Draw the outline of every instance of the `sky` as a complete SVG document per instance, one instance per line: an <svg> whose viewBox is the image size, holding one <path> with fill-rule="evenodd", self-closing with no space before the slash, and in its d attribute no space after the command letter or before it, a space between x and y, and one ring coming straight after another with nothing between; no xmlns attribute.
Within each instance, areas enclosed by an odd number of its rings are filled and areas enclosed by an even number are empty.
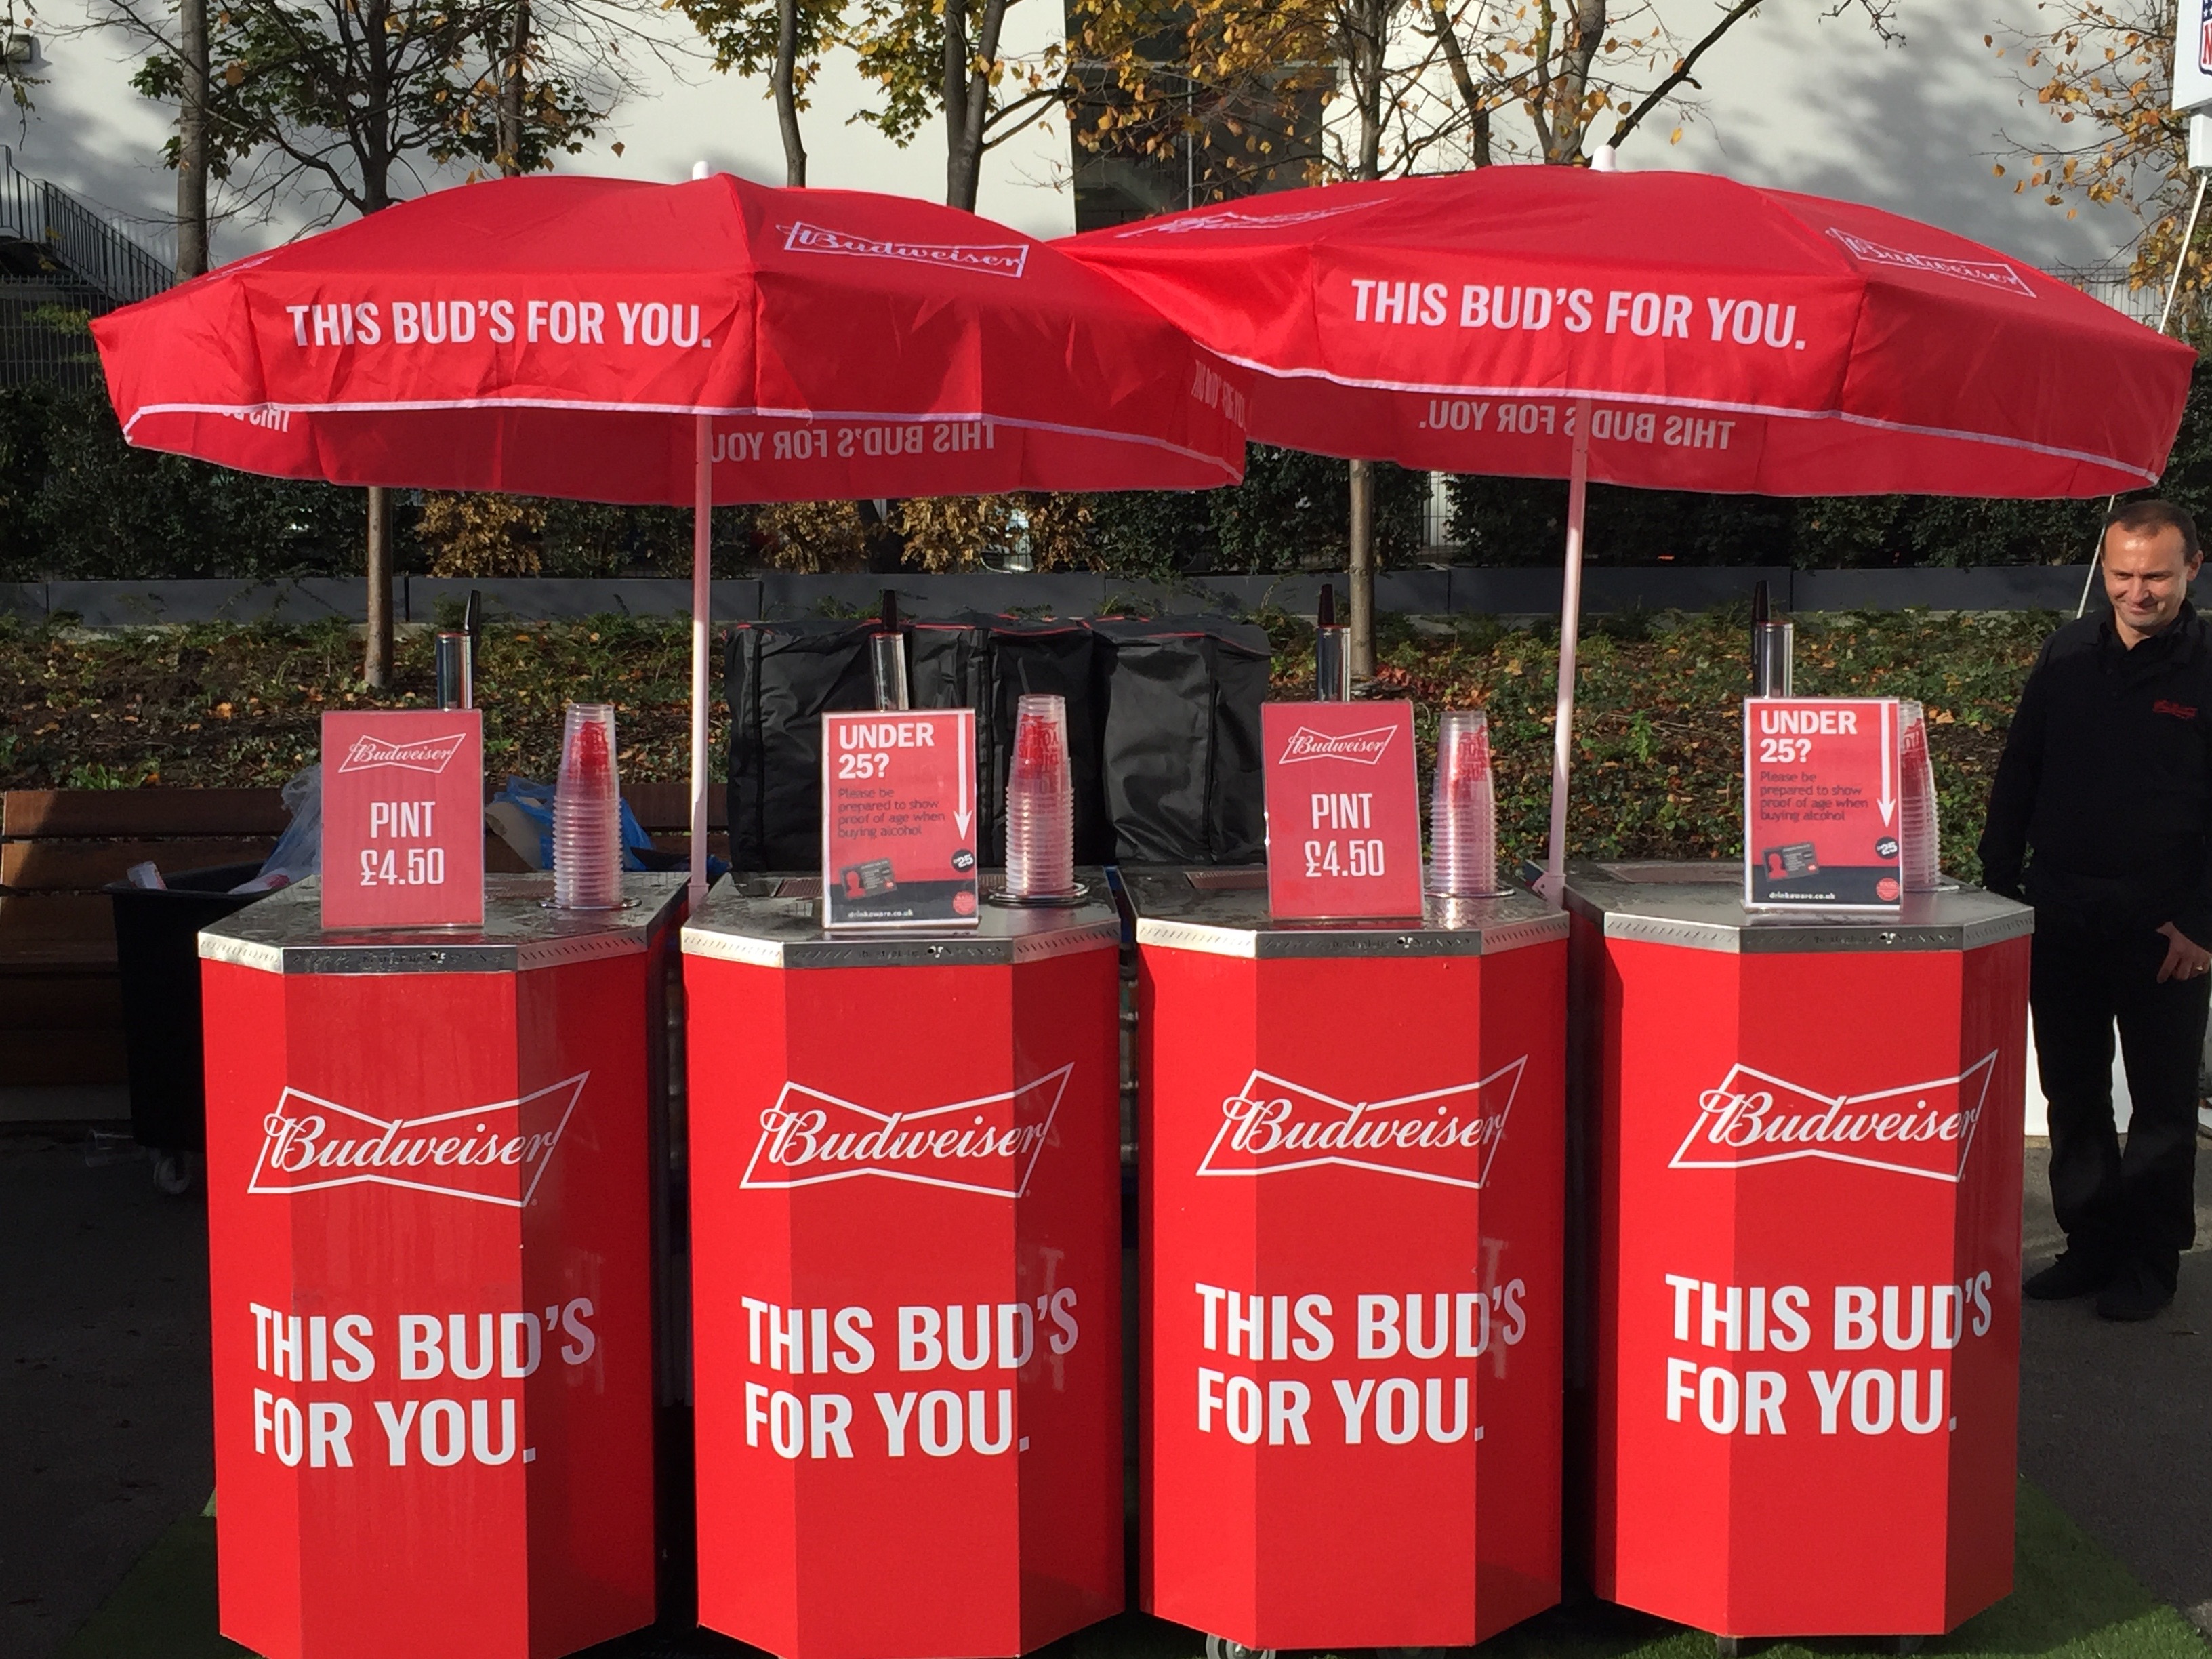
<svg viewBox="0 0 2212 1659"><path fill-rule="evenodd" d="M2057 130L2013 78L2018 53L2001 61L1982 40L2004 25L1991 0L1899 0L1903 45L1884 45L1853 11L1829 18L1827 0L1770 0L1705 58L1701 95L1678 145L1665 142L1672 122L1656 120L1621 151L1625 167L1687 167L1726 173L1745 182L1846 198L1934 222L2039 265L2086 270L2111 263L2136 228L2124 210L2085 208L2075 221L1991 175L1992 161L2014 158L2008 131L2032 143ZM159 231L174 200L172 178L158 162L173 112L132 93L126 43L109 32L69 33L84 20L86 0L55 0L43 13L37 111L25 122L0 115L0 137L21 168ZM784 172L773 111L762 85L719 76L690 50L677 15L657 15L672 64L646 63L648 89L618 109L605 133L563 169L672 181L688 177L695 161L779 184ZM873 188L941 199L945 155L942 122L933 122L904 150L847 117L869 94L848 64L832 61L817 85L805 127L813 185ZM1073 228L1066 127L1056 119L1036 125L987 160L979 210L1031 234L1051 236ZM228 222L216 234L217 259L234 258L296 233L304 219L295 209L265 224ZM1020 0L1008 12L1009 47L1035 52L1058 38L1060 15L1054 0ZM1703 13L1681 9L1687 27Z"/></svg>

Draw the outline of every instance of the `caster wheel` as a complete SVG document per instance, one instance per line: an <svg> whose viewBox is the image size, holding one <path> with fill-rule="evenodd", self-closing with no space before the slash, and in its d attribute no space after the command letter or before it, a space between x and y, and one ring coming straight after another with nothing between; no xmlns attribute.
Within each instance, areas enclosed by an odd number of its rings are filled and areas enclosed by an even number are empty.
<svg viewBox="0 0 2212 1659"><path fill-rule="evenodd" d="M199 1177L200 1155L188 1152L157 1152L153 1155L154 1183L161 1193L174 1196L183 1195L191 1190Z"/></svg>
<svg viewBox="0 0 2212 1659"><path fill-rule="evenodd" d="M1277 1659L1277 1650L1267 1648L1251 1648L1219 1636L1208 1635L1206 1639L1206 1659Z"/></svg>

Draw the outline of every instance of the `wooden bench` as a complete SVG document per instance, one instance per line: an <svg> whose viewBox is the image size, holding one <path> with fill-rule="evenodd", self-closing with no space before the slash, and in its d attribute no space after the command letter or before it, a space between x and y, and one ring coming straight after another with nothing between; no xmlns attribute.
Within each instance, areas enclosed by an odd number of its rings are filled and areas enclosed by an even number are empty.
<svg viewBox="0 0 2212 1659"><path fill-rule="evenodd" d="M264 860L289 821L278 790L155 787L131 790L9 791L0 797L0 1085L119 1084L126 1078L111 902L101 889L143 860L172 872ZM661 851L685 854L690 845L688 786L647 783L624 788L634 811ZM725 791L712 792L709 850L726 860L728 847ZM523 862L497 836L487 836L487 869L496 872L520 871Z"/></svg>
<svg viewBox="0 0 2212 1659"><path fill-rule="evenodd" d="M9 791L0 797L0 1085L117 1084L126 1080L111 902L101 889L148 860L169 872L265 860L289 819L276 789L153 789Z"/></svg>
<svg viewBox="0 0 2212 1659"><path fill-rule="evenodd" d="M656 848L665 853L688 854L690 848L690 791L688 782L635 783L624 786L623 793L641 827L653 837ZM727 791L720 782L711 784L708 797L708 852L714 856L728 860Z"/></svg>

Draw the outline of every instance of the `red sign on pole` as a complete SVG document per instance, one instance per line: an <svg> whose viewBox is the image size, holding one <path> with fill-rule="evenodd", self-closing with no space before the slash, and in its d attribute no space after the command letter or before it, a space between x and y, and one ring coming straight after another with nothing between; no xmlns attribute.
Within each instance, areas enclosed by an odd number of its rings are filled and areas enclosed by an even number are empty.
<svg viewBox="0 0 2212 1659"><path fill-rule="evenodd" d="M1403 702L1267 703L1262 709L1270 912L1284 919L1346 919L1419 916L1423 908L1418 795L1411 704Z"/></svg>
<svg viewBox="0 0 2212 1659"><path fill-rule="evenodd" d="M824 921L826 927L914 927L971 925L977 921L976 775L974 713L963 710L831 713L824 714L823 805Z"/></svg>
<svg viewBox="0 0 2212 1659"><path fill-rule="evenodd" d="M328 712L323 717L321 913L324 927L335 930L389 927L481 927L483 917L483 811L482 717L478 711Z"/></svg>
<svg viewBox="0 0 2212 1659"><path fill-rule="evenodd" d="M1746 903L1753 908L1894 908L1901 903L1899 719L1896 699L1753 698L1745 701L1745 803Z"/></svg>

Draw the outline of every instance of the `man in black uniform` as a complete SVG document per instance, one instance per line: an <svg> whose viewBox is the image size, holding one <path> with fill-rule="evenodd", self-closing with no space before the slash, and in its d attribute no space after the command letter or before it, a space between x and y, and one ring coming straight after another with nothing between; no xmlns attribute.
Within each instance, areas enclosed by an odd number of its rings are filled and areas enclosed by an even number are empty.
<svg viewBox="0 0 2212 1659"><path fill-rule="evenodd" d="M1998 769L1979 852L1989 888L2020 898L2026 853L2025 897L2035 907L2031 999L2039 1065L2049 1108L2051 1198L2068 1248L2051 1265L2027 1279L2025 1294L2043 1300L2094 1294L2106 1319L2149 1319L2174 1298L2179 1254L2194 1242L2193 1176L2199 1059L2212 990L2212 631L2185 598L2202 557L2194 521L2169 502L2146 500L2119 508L2107 520L2100 566L2112 614L2075 620L2047 641L2027 683ZM2133 1111L2124 1152L2116 1133L2110 1079L2116 1019Z"/></svg>

